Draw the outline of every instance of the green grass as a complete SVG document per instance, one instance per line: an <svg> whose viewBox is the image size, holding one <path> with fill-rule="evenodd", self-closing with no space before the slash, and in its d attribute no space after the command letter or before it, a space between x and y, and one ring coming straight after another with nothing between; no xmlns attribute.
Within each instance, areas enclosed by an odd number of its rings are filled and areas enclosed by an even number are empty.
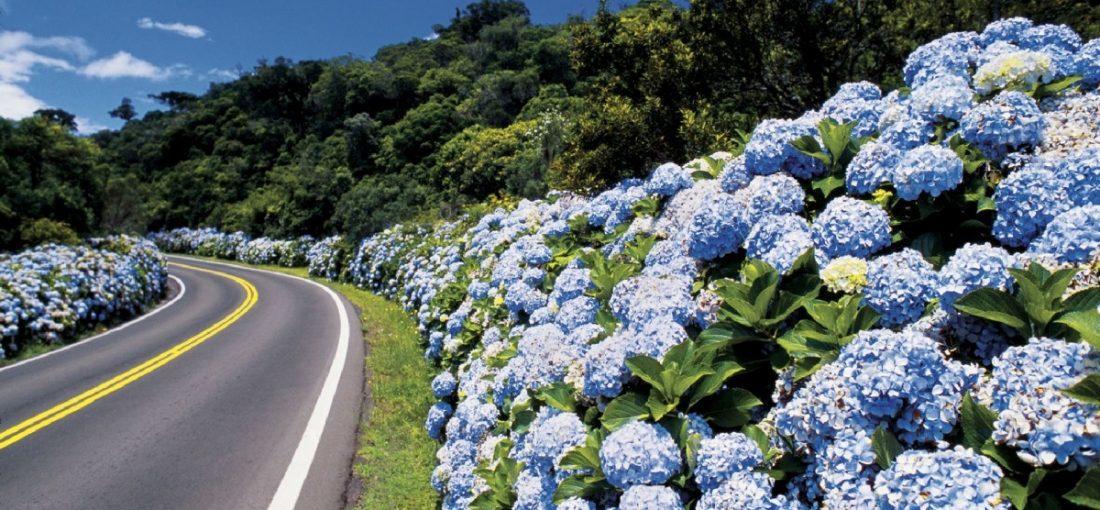
<svg viewBox="0 0 1100 510"><path fill-rule="evenodd" d="M53 344L37 343L33 343L23 348L18 355L8 358L0 359L0 367L17 363L21 361L35 357L65 346L68 344L57 343Z"/></svg>
<svg viewBox="0 0 1100 510"><path fill-rule="evenodd" d="M439 499L429 482L437 446L427 435L422 426L429 408L434 401L430 391L431 368L423 357L415 319L397 304L351 285L333 282L318 278L309 278L329 287L345 296L359 309L364 339L367 343L365 366L369 384L370 401L365 420L360 427L357 458L352 472L362 486L358 501L350 503L356 509L435 509ZM308 277L307 269L270 266L250 266L302 277Z"/></svg>

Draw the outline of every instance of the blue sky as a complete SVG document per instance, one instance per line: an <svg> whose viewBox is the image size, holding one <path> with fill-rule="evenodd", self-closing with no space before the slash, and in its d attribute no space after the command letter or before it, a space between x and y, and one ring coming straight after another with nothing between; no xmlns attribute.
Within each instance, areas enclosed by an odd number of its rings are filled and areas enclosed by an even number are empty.
<svg viewBox="0 0 1100 510"><path fill-rule="evenodd" d="M0 116L19 119L42 107L58 107L77 115L81 133L108 127L117 128L121 123L106 114L125 97L131 97L140 113L157 107L146 96L166 89L203 93L210 82L232 79L239 68L248 70L261 58L284 56L299 60L350 54L369 58L380 46L430 35L432 24L445 24L458 8L471 0L309 0L190 0L186 2L157 0L0 0ZM563 22L569 14L593 15L599 0L527 0L535 23Z"/></svg>

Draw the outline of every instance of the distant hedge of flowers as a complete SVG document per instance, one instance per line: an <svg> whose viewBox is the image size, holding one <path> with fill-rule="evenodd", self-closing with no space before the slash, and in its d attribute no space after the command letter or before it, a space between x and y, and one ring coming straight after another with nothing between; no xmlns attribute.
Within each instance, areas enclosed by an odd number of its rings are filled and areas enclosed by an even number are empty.
<svg viewBox="0 0 1100 510"><path fill-rule="evenodd" d="M1100 227L1100 40L1083 43L1071 29L1015 18L992 23L981 33L952 33L915 50L903 70L906 88L885 94L868 82L846 84L816 112L761 122L743 146L683 164L662 164L646 179L629 179L593 197L562 193L442 224L396 226L362 241L346 266L319 243L309 253L311 273L338 276L398 301L418 317L427 356L442 369L430 386L439 401L428 410L426 433L441 443L431 484L442 496L442 508L594 509L949 508L1100 508ZM206 246L170 235L159 241L164 248Z"/></svg>
<svg viewBox="0 0 1100 510"><path fill-rule="evenodd" d="M50 343L65 341L98 325L138 314L164 296L167 286L166 260L152 243L139 237L113 236L91 240L87 246L46 245L13 254L0 253L0 358L16 354L29 344L41 342Z"/></svg>
<svg viewBox="0 0 1100 510"><path fill-rule="evenodd" d="M312 236L304 236L291 240L278 240L265 237L253 238L242 232L224 233L211 228L194 229L186 228L180 228L169 231L149 234L149 239L162 249L169 252L190 254L234 260L252 264L292 267L304 266L309 263L309 253L316 243Z"/></svg>

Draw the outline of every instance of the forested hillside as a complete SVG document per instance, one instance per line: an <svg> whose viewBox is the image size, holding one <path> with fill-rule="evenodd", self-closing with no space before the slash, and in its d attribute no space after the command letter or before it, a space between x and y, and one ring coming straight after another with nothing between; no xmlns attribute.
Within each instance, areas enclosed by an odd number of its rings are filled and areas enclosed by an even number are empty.
<svg viewBox="0 0 1100 510"><path fill-rule="evenodd" d="M735 147L759 118L793 116L820 104L842 83L864 79L896 88L905 56L920 44L948 32L979 29L996 18L1019 15L1041 22L1066 23L1087 40L1100 36L1100 7L1087 2L967 0L949 2L766 0L697 0L688 8L658 0L643 1L622 10L602 8L589 20L573 19L559 25L533 25L524 3L514 0L481 0L456 13L449 25L433 27L437 37L383 47L370 60L346 55L323 61L265 60L233 82L213 84L203 96L168 91L154 96L165 108L137 117L125 106L114 113L128 120L123 128L82 139L73 135L72 117L58 110L18 122L0 120L0 247L11 248L61 236L205 225L278 237L339 232L358 237L416 216L452 215L464 206L497 194L536 197L549 187L587 190L648 172L657 163Z"/></svg>

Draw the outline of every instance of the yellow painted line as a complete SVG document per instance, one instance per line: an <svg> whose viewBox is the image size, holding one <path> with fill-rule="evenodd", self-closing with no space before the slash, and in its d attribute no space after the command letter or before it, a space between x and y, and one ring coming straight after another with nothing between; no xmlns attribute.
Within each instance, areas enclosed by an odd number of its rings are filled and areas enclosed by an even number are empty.
<svg viewBox="0 0 1100 510"><path fill-rule="evenodd" d="M237 308L217 322L195 335L179 343L144 362L94 387L28 419L12 427L0 432L0 451L32 434L90 405L96 401L125 387L172 361L222 331L238 320L256 304L258 297L257 289L245 279L223 272L173 262L169 264L183 268L207 273L226 278L239 284L245 291L246 297Z"/></svg>

